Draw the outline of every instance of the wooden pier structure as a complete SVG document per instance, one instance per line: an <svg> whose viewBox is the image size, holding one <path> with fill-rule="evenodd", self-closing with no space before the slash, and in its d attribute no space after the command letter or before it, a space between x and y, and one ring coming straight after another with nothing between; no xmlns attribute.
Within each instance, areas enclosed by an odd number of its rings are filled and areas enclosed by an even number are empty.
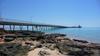
<svg viewBox="0 0 100 56"><path fill-rule="evenodd" d="M6 25L7 26L9 27L9 30L15 30L17 25L18 28L19 26L19 30L24 30L24 27L26 27L26 30L29 31L35 31L33 30L39 31L46 30L54 28L54 29L57 28L68 28L65 26L56 25L44 24L39 24L29 23L17 22L12 22L4 21L0 21L0 27L1 25L4 30ZM31 28L31 29L30 30L30 28Z"/></svg>
<svg viewBox="0 0 100 56"><path fill-rule="evenodd" d="M6 30L6 26L8 26L9 30L13 30L12 31L16 30L16 27L19 28L17 30L24 31L22 30L33 31L42 31L46 30L55 29L68 28L80 28L80 26L73 26L71 27L58 25L44 24L37 23L25 22L15 21L17 20L13 21L7 21L3 20L5 21L1 20L0 21L0 28L2 25L2 28ZM25 28L26 28L26 29L25 30Z"/></svg>

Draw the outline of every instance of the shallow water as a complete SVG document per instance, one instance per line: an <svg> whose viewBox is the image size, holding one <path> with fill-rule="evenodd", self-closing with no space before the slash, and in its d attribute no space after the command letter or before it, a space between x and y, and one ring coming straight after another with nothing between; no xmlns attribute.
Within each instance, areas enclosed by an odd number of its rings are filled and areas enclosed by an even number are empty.
<svg viewBox="0 0 100 56"><path fill-rule="evenodd" d="M46 32L53 33L63 33L67 35L67 37L69 37L73 39L73 38L78 39L86 40L90 42L100 43L100 27L85 27L81 28L71 28L61 29L51 30Z"/></svg>

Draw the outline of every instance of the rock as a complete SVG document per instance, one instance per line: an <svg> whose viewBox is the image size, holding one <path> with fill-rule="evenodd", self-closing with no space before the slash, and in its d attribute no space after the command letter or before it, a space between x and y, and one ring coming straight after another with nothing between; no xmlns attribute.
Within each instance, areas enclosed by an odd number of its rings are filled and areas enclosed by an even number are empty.
<svg viewBox="0 0 100 56"><path fill-rule="evenodd" d="M57 43L56 46L58 48L59 52L66 55L69 51L70 49L66 44L62 43Z"/></svg>
<svg viewBox="0 0 100 56"><path fill-rule="evenodd" d="M38 55L42 56L46 56L51 54L46 51L39 51Z"/></svg>
<svg viewBox="0 0 100 56"><path fill-rule="evenodd" d="M83 43L89 43L89 42L85 40L81 40L73 39L75 41Z"/></svg>
<svg viewBox="0 0 100 56"><path fill-rule="evenodd" d="M21 44L10 43L7 43L0 45L0 55L13 56L21 55L20 56L26 55L26 54L29 50L30 49L26 46L21 46Z"/></svg>
<svg viewBox="0 0 100 56"><path fill-rule="evenodd" d="M71 51L67 54L69 55L80 56L89 56L94 53L90 52L92 53L85 51Z"/></svg>

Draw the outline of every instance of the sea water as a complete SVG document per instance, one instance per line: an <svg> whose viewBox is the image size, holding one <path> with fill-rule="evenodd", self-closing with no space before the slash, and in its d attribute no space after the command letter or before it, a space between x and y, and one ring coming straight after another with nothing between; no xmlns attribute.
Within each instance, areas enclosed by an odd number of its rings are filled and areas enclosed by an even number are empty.
<svg viewBox="0 0 100 56"><path fill-rule="evenodd" d="M83 27L81 28L57 28L59 29L55 28L57 29L47 30L49 31L45 30L47 31L43 30L43 32L52 33L60 33L68 35L66 37L73 39L86 40L90 42L99 43L100 43L100 27ZM4 27L9 30L9 27L7 28L8 27ZM18 28L17 26L16 28ZM24 26L24 28L25 28L25 27Z"/></svg>
<svg viewBox="0 0 100 56"><path fill-rule="evenodd" d="M58 29L50 30L46 32L53 33L61 33L66 34L66 37L73 39L86 40L90 42L96 43L100 43L100 27L84 27L80 28L70 28Z"/></svg>

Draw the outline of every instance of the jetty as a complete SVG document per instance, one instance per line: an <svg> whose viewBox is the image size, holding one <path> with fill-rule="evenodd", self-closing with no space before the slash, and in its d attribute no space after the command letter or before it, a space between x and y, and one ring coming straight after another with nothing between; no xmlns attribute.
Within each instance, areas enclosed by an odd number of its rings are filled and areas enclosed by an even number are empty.
<svg viewBox="0 0 100 56"><path fill-rule="evenodd" d="M56 29L67 28L81 28L80 24L79 26L63 26L59 25L45 24L38 23L26 22L20 22L19 20L19 22L15 20L16 21L10 21L4 20L0 20L0 27L1 25L4 30L6 25L7 26L9 27L9 30L15 30L17 26L19 29L20 31L21 29L21 31L25 29L25 27L27 31L40 31L52 29Z"/></svg>

